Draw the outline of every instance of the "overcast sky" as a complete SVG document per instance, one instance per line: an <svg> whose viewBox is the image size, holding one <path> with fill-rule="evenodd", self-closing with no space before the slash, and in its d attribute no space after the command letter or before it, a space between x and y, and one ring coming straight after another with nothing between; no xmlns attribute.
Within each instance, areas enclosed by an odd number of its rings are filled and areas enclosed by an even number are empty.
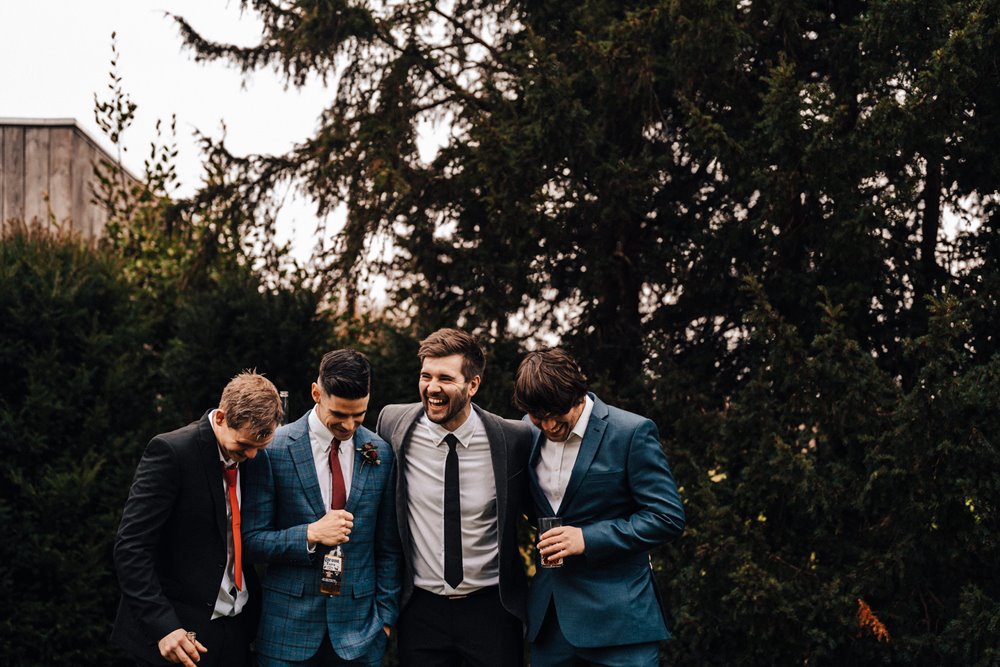
<svg viewBox="0 0 1000 667"><path fill-rule="evenodd" d="M258 42L261 26L254 15L241 15L238 2L231 0L0 0L0 118L73 118L106 149L110 144L94 123L93 94L106 95L111 54L111 33L118 32L119 68L125 89L138 105L136 122L124 137L126 167L139 175L157 120L177 116L178 169L182 195L190 194L199 184L202 172L199 153L192 134L195 128L218 138L223 120L227 126L227 144L236 152L282 152L314 132L317 118L332 94L316 81L301 89L285 88L282 79L272 72L258 73L244 83L239 72L220 63L196 65L189 50L182 50L179 32L167 12L183 16L206 37L247 45ZM313 209L304 202L292 202L280 219L279 235L295 239L295 255L303 259L309 255L315 221Z"/></svg>

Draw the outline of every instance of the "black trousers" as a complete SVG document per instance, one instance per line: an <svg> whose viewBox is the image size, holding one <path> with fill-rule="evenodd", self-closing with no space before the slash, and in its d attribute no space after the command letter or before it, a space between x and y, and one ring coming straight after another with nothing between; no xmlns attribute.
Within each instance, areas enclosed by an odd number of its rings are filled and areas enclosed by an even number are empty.
<svg viewBox="0 0 1000 667"><path fill-rule="evenodd" d="M522 622L502 607L498 587L493 586L457 599L436 595L417 588L401 613L398 622L398 646L400 667L520 667L523 662Z"/></svg>

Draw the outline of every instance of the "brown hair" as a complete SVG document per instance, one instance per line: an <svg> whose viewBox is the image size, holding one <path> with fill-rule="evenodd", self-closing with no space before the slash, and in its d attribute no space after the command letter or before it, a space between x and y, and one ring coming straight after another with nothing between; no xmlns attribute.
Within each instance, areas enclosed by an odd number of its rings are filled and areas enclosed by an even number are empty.
<svg viewBox="0 0 1000 667"><path fill-rule="evenodd" d="M434 332L421 341L418 352L418 357L422 363L425 358L439 358L457 354L463 355L462 372L466 381L470 380L477 375L481 377L484 371L486 361L485 354L477 339L471 334L463 330L452 328L443 328Z"/></svg>
<svg viewBox="0 0 1000 667"><path fill-rule="evenodd" d="M513 401L516 407L534 416L563 415L584 399L588 389L587 379L577 362L561 348L550 348L529 352L521 361L515 375Z"/></svg>
<svg viewBox="0 0 1000 667"><path fill-rule="evenodd" d="M248 427L257 441L268 439L283 419L281 400L277 390L270 380L252 370L248 370L238 374L227 384L222 393L219 407L223 411L228 427L238 430Z"/></svg>

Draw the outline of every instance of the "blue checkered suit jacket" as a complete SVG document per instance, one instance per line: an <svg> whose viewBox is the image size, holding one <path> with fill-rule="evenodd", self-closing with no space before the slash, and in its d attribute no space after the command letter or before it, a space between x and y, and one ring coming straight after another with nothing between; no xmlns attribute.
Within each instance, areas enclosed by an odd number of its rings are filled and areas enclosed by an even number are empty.
<svg viewBox="0 0 1000 667"><path fill-rule="evenodd" d="M327 633L335 651L344 660L356 659L366 653L375 641L384 641L383 625L395 625L400 587L400 550L395 513L394 458L391 447L371 431L359 426L353 439L356 450L369 441L377 447L381 465L363 463L357 452L352 483L345 510L355 515L351 538L342 547L346 563L341 596L331 598L320 593L321 563L328 548L318 544L314 554L307 552L306 526L326 514L308 436L308 413L295 422L278 429L273 443L245 468L242 515L244 551L248 559L268 565L263 580L263 609L256 645L259 654L290 661L302 661L314 655Z"/></svg>

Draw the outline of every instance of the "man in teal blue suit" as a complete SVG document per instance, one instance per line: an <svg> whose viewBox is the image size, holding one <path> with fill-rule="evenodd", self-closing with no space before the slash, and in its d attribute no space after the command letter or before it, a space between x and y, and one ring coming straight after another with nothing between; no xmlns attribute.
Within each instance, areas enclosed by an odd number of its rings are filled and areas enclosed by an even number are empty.
<svg viewBox="0 0 1000 667"><path fill-rule="evenodd" d="M684 528L684 510L653 421L608 405L588 391L586 379L578 364L565 352L557 348L531 352L521 361L515 379L514 402L539 430L529 458L529 482L537 517L559 517L563 524L539 535L539 557L557 567L538 567L529 589L527 638L531 645L531 667L589 665L651 667L658 664L659 642L669 637L651 567L650 550L677 538Z"/></svg>
<svg viewBox="0 0 1000 667"><path fill-rule="evenodd" d="M244 523L244 551L251 560L268 564L263 581L262 615L256 643L260 667L355 665L373 667L381 663L390 629L396 622L400 584L400 549L395 516L393 448L362 425L369 401L371 368L366 356L351 350L336 350L323 356L318 377L311 390L315 406L296 422L278 429L268 456L258 456L253 466L247 466Z"/></svg>

